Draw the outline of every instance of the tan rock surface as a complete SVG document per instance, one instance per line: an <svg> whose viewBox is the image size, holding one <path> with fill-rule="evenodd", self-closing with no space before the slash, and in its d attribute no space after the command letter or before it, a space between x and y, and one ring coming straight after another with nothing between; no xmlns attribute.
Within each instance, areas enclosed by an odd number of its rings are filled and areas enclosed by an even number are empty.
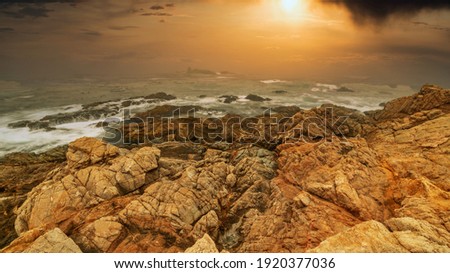
<svg viewBox="0 0 450 273"><path fill-rule="evenodd" d="M0 163L0 178L11 179L8 183L0 181L8 194L0 197L0 207L6 211L4 232L11 230L13 221L19 237L9 236L4 244L10 243L2 252L45 251L78 251L70 242L84 252L183 252L187 250L197 252L306 252L450 252L450 110L447 90L432 86L424 86L419 94L388 103L385 109L366 116L358 111L328 105L296 113L285 131L276 131L272 143L240 144L214 143L200 144L168 142L155 145L133 146L131 150L115 147L92 138L82 138L69 145L65 161L51 161L52 156L33 157L18 154L16 160L37 163L35 171L21 181L19 172L27 170L26 165ZM299 132L306 134L302 141L278 145L282 139L291 137ZM334 123L312 123L321 119L337 118L342 114L350 118ZM236 131L232 137L253 139L251 133ZM267 117L260 117L260 126L266 126ZM47 245L48 240L56 240L53 249ZM24 187L11 187L16 180ZM40 162L46 157L50 162Z"/></svg>
<svg viewBox="0 0 450 273"><path fill-rule="evenodd" d="M202 239L197 240L195 244L191 247L187 248L184 253L217 253L219 252L215 244L215 243L207 233L201 238Z"/></svg>

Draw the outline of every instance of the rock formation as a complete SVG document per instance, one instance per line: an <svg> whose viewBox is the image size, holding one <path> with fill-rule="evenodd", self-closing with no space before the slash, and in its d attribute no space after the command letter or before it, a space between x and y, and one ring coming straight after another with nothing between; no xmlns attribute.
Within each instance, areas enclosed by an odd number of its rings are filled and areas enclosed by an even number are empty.
<svg viewBox="0 0 450 273"><path fill-rule="evenodd" d="M327 105L309 110L300 110L291 117L273 124L266 122L274 117L254 117L256 129L273 129L269 135L256 130L237 129L224 136L228 142L207 141L190 134L183 134L176 125L156 134L166 133L176 140L183 136L193 142L136 141L119 147L91 138L82 138L71 143L62 153L35 155L17 154L4 158L0 163L0 204L2 225L0 246L3 252L303 252L450 252L450 91L434 86L424 86L418 94L387 103L384 109L366 114L342 107ZM132 130L130 126L121 131L130 137L140 132L147 136L156 131L148 129L156 124L147 121ZM232 129L223 122L208 120L207 126L221 124L220 129ZM143 117L157 112L145 112ZM192 118L192 122L205 121ZM228 114L228 119L237 117Z"/></svg>

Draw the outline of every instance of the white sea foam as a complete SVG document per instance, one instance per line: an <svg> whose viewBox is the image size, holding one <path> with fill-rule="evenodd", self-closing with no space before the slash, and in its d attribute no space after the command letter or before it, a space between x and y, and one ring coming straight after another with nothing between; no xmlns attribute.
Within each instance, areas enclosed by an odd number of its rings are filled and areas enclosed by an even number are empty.
<svg viewBox="0 0 450 273"><path fill-rule="evenodd" d="M31 131L27 128L16 128L14 129L6 127L0 127L0 156L13 152L42 152L51 148L66 144L83 136L92 137L98 137L104 132L102 128L97 128L95 124L104 120L94 120L92 121L78 122L59 125L55 126L56 130L49 131L41 130Z"/></svg>
<svg viewBox="0 0 450 273"><path fill-rule="evenodd" d="M261 80L260 82L267 84L282 83L286 83L287 81L276 79L272 79L268 80Z"/></svg>
<svg viewBox="0 0 450 273"><path fill-rule="evenodd" d="M329 84L317 83L316 85L317 87L321 87L331 90L337 90L338 88L339 87L333 84Z"/></svg>

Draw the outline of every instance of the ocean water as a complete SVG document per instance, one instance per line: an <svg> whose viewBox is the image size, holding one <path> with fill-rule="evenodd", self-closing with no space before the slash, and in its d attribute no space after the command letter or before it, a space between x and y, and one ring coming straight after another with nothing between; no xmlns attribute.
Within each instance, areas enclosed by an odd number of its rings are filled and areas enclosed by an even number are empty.
<svg viewBox="0 0 450 273"><path fill-rule="evenodd" d="M54 130L31 130L27 128L8 128L9 123L26 120L39 120L45 116L60 113L69 113L81 110L83 104L98 102L111 101L110 106L119 105L130 98L162 92L176 96L175 100L164 102L135 105L126 108L132 113L148 110L158 105L168 104L181 106L190 105L202 106L206 110L198 111L199 115L219 117L229 113L234 113L246 116L261 115L266 108L281 106L297 106L303 109L308 109L328 103L344 106L362 111L381 109L380 104L398 97L409 95L417 91L408 86L395 86L354 83L337 84L274 79L252 79L230 75L198 75L194 76L178 75L169 77L153 78L142 80L101 81L88 79L66 82L58 82L22 85L14 82L0 82L0 156L13 152L42 152L53 147L66 144L82 136L101 137L105 131L95 125L106 118L70 122L56 125ZM261 102L255 102L245 99L251 93L272 100ZM231 104L223 103L222 95L233 95L239 98ZM124 108L112 117L122 118ZM341 86L354 92L342 92Z"/></svg>

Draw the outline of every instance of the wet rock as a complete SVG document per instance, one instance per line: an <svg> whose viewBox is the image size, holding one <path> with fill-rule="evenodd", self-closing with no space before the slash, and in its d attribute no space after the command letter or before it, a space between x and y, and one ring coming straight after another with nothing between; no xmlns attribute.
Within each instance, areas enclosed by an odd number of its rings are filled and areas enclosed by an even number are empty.
<svg viewBox="0 0 450 273"><path fill-rule="evenodd" d="M143 97L144 98L150 100L152 100L167 101L176 99L176 97L172 95L168 94L167 94L164 92L159 92L157 93L148 95Z"/></svg>
<svg viewBox="0 0 450 273"><path fill-rule="evenodd" d="M233 95L224 95L220 97L219 97L222 101L224 103L229 104L236 101L237 99L238 101L238 97Z"/></svg>
<svg viewBox="0 0 450 273"><path fill-rule="evenodd" d="M260 102L267 101L271 101L271 99L269 98L264 98L257 95L251 94L250 94L245 97L245 98L251 101Z"/></svg>
<svg viewBox="0 0 450 273"><path fill-rule="evenodd" d="M300 111L301 111L301 108L296 106L281 106L277 107L271 108L272 111L279 113L285 116L290 117L294 115Z"/></svg>
<svg viewBox="0 0 450 273"><path fill-rule="evenodd" d="M172 117L176 118L182 116L191 114L195 113L195 112L203 109L202 107L198 106L181 106L168 105L164 105L160 106L157 106L154 108L148 111L140 113L138 113L133 117L138 118L146 122L148 118L152 119L159 119L165 117Z"/></svg>
<svg viewBox="0 0 450 273"><path fill-rule="evenodd" d="M348 88L344 86L341 87L336 90L336 92L345 93L354 93L355 91Z"/></svg>

